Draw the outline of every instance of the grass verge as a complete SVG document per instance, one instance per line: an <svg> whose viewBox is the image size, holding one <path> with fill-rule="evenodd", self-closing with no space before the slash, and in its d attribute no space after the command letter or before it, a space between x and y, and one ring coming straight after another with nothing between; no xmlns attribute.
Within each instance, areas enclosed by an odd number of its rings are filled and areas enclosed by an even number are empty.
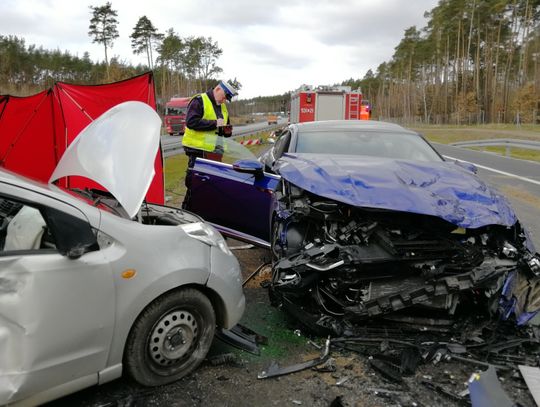
<svg viewBox="0 0 540 407"><path fill-rule="evenodd" d="M446 144L451 144L456 142L504 138L510 138L537 141L540 141L540 133L537 126L529 125L529 126L495 125L485 125L481 126L471 126L467 127L461 126L428 126L410 127L422 134L431 142ZM520 159L540 162L540 150L514 148L510 150L510 157ZM476 148L472 149L483 151L487 151L501 155L506 155L506 147L496 147Z"/></svg>

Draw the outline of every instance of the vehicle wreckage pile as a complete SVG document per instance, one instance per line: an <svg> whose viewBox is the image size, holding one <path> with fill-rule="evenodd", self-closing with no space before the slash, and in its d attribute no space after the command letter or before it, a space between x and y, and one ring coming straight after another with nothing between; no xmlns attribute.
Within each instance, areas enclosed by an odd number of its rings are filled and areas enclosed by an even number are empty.
<svg viewBox="0 0 540 407"><path fill-rule="evenodd" d="M469 388L460 394L435 381L423 380L422 385L456 402L466 402L494 389L502 391L493 370L517 372L518 366L527 381L526 368L535 370L529 377L540 374L540 333L536 316L540 306L540 262L525 231L517 221L512 227L490 225L474 229L458 227L440 218L403 212L360 208L319 197L288 183L286 195L278 192L272 251L274 258L271 281L267 282L273 304L284 309L313 333L331 336L318 359L287 367L271 366L258 377L273 377L316 366L324 369L331 359L329 350L355 351L368 357L370 367L391 382L402 383L404 377L413 375L420 364L454 360L471 365L471 371L489 369L481 375L471 376Z"/></svg>
<svg viewBox="0 0 540 407"><path fill-rule="evenodd" d="M490 225L474 229L458 227L440 218L403 212L359 208L317 196L289 184L287 199L278 199L279 208L272 245L275 260L270 288L272 301L297 317L314 332L342 336L355 336L366 320L376 317L381 321L391 321L440 332L455 332L456 324L482 315L488 319L497 314L503 320L513 319L519 327L530 321L540 308L539 259L518 221L511 227Z"/></svg>

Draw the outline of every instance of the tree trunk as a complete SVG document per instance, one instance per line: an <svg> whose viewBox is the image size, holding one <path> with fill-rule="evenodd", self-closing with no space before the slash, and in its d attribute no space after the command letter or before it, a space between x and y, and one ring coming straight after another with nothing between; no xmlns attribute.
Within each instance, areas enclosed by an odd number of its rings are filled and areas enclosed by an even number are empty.
<svg viewBox="0 0 540 407"><path fill-rule="evenodd" d="M105 41L104 46L105 57L106 71L106 77L107 81L109 81L110 75L109 70L109 66L107 50L107 45Z"/></svg>

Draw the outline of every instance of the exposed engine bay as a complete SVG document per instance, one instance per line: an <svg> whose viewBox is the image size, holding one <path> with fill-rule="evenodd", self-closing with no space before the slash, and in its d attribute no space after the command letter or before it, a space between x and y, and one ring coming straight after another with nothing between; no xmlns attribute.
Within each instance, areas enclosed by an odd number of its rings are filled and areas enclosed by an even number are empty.
<svg viewBox="0 0 540 407"><path fill-rule="evenodd" d="M143 224L152 225L169 225L173 226L183 224L198 222L202 221L200 217L190 212L172 207L144 203L140 211L141 219L140 219Z"/></svg>
<svg viewBox="0 0 540 407"><path fill-rule="evenodd" d="M148 203L144 201L138 214L132 219L146 225L171 225L171 226L196 222L200 222L201 218L193 213L173 207ZM95 207L99 205L103 209L109 210L124 218L130 219L129 215L125 211L117 200L108 192L95 189L88 189L86 190L75 190L75 192L89 199Z"/></svg>
<svg viewBox="0 0 540 407"><path fill-rule="evenodd" d="M499 315L504 319L512 319L520 326L531 320L540 308L539 256L528 249L527 235L518 222L511 227L491 225L475 229L464 229L437 217L404 212L355 207L312 194L284 181L283 190L276 192L276 215L273 221L272 251L274 258L270 290L273 303L286 309L314 331L341 335L351 327L376 318L443 329L462 316L472 314Z"/></svg>

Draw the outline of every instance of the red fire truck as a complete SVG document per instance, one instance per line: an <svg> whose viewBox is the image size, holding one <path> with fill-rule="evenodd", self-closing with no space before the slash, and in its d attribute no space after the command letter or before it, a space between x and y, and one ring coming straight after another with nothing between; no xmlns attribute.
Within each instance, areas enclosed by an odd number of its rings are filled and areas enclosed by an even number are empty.
<svg viewBox="0 0 540 407"><path fill-rule="evenodd" d="M190 99L189 97L172 97L166 104L164 114L164 122L166 130L169 135L184 135L186 116L187 106L188 106Z"/></svg>
<svg viewBox="0 0 540 407"><path fill-rule="evenodd" d="M365 117L361 117L361 110L362 94L360 90L351 90L351 86L320 86L314 89L305 85L291 94L290 119L291 123L338 119L355 120L365 119Z"/></svg>

